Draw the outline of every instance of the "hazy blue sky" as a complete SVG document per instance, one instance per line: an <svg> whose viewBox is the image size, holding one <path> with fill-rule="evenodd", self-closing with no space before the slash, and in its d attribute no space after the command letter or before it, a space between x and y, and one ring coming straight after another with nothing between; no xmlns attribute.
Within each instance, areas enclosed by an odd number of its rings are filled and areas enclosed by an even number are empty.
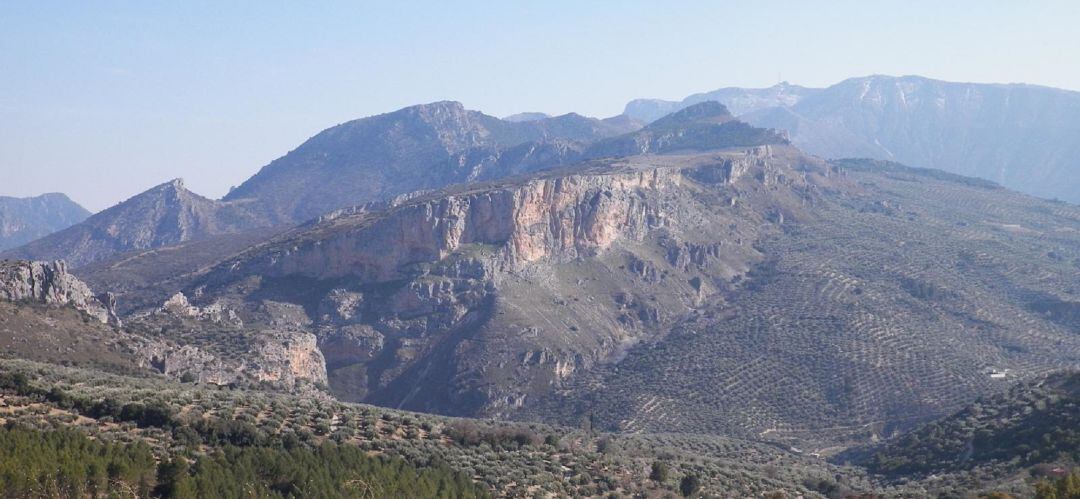
<svg viewBox="0 0 1080 499"><path fill-rule="evenodd" d="M166 180L182 176L194 191L215 198L320 130L347 120L424 102L450 99L497 116L523 111L569 112L601 116L619 114L627 100L638 97L675 98L724 86L770 86L781 78L802 85L824 86L852 76L872 74L916 74L948 80L1034 83L1080 90L1080 2L906 1L546 2L389 2L359 6L354 2L84 2L4 1L0 7L0 195L23 196L61 190L92 210L102 209Z"/></svg>

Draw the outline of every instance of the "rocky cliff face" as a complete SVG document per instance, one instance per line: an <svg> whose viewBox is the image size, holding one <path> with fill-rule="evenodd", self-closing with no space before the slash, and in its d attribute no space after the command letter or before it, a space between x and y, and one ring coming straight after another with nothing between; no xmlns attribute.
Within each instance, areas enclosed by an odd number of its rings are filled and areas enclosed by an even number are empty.
<svg viewBox="0 0 1080 499"><path fill-rule="evenodd" d="M267 277L302 276L325 280L346 277L368 280L389 280L400 276L405 266L442 261L464 247L491 247L490 260L501 269L513 270L538 261L565 261L580 257L594 256L620 239L641 240L649 231L665 227L676 214L662 212L651 198L693 178L724 184L735 182L752 170L761 172L762 180L774 172L766 173L773 150L768 145L743 151L716 154L687 161L691 164L710 163L699 168L673 168L669 158L637 159L604 163L595 170L563 175L551 174L506 187L482 185L432 197L422 197L382 212L367 212L332 218L322 224L299 230L289 236L289 243L281 243L256 257L234 262L232 272Z"/></svg>
<svg viewBox="0 0 1080 499"><path fill-rule="evenodd" d="M218 202L201 197L186 189L181 180L174 180L158 186L99 213L74 226L3 253L7 258L38 259L47 260L64 259L74 267L113 257L126 252L174 245L219 234L238 232L244 229L267 225L266 221L255 216L241 204Z"/></svg>
<svg viewBox="0 0 1080 499"><path fill-rule="evenodd" d="M683 314L719 297L719 291L763 257L750 243L775 228L783 216L762 219L756 213L788 213L788 220L798 219L813 198L816 182L827 182L828 168L780 144L689 156L646 156L586 163L569 172L553 172L511 182L466 186L402 201L383 210L358 209L326 217L216 267L188 289L195 302L229 301L239 308L244 322L268 322L280 312L266 313L265 299L291 304L305 318L289 322L316 335L326 363L331 390L341 398L457 414L508 414L582 370L615 357L631 344L656 337Z"/></svg>
<svg viewBox="0 0 1080 499"><path fill-rule="evenodd" d="M68 272L66 263L62 261L46 262L1 260L0 265L0 299L14 302L25 301L55 305L69 305L88 314L103 323L119 323L114 311L115 304L111 296L106 294L96 298L87 285Z"/></svg>
<svg viewBox="0 0 1080 499"><path fill-rule="evenodd" d="M326 386L327 380L325 359L317 347L315 335L310 334L275 332L266 331L261 339L242 356L225 356L215 349L189 344L176 344L164 342L150 342L137 351L141 365L178 379L221 385L269 382L287 389L297 387L300 381Z"/></svg>
<svg viewBox="0 0 1080 499"><path fill-rule="evenodd" d="M53 193L29 198L16 198L0 196L0 250L16 247L83 221L90 216L89 212L63 194Z"/></svg>
<svg viewBox="0 0 1080 499"><path fill-rule="evenodd" d="M234 309L224 302L214 302L201 307L192 305L183 293L176 293L154 312L131 318L131 329L150 339L138 352L142 365L173 377L218 385L264 383L289 389L301 389L313 393L313 387L327 385L326 365L314 335L299 329L309 321L291 319L298 313L288 305L263 304L268 322L246 324Z"/></svg>
<svg viewBox="0 0 1080 499"><path fill-rule="evenodd" d="M123 325L115 313L115 300L109 292L96 297L88 286L67 271L66 263L1 260L0 265L0 301L10 302L0 309L0 324L4 325L3 343L28 358L52 361L63 359L126 369L141 367L178 378L215 384L247 384L266 383L288 389L297 389L318 394L317 387L327 383L325 362L313 333L297 331L295 325L278 323L247 329L234 311L222 304L200 307L192 306L183 294L177 294L154 313L133 317ZM102 323L91 327L76 320L78 310Z"/></svg>

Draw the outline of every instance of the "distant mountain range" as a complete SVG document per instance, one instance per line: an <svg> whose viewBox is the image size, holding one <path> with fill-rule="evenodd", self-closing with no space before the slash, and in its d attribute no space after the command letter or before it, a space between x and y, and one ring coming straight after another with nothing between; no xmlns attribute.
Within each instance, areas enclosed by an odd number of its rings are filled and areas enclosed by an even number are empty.
<svg viewBox="0 0 1080 499"><path fill-rule="evenodd" d="M954 83L914 76L874 76L849 79L824 89L805 88L784 83L765 89L727 88L691 96L679 102L637 99L626 106L625 115L647 122L678 109L710 99L726 104L741 119L756 126L786 130L794 144L807 152L828 158L857 157L892 160L915 166L928 167L983 178L1037 196L1080 203L1080 123L1080 93L1034 85Z"/></svg>
<svg viewBox="0 0 1080 499"><path fill-rule="evenodd" d="M0 197L0 248L8 258L66 258L75 268L129 251L151 249L219 235L273 226L287 227L344 208L394 200L451 185L532 173L594 158L693 149L695 140L710 147L718 137L670 135L660 119L688 107L716 101L729 108L717 116L740 117L725 129L707 129L734 141L739 133L768 133L748 126L780 130L800 149L826 158L861 157L892 160L983 178L1038 196L1080 202L1080 108L1080 93L1036 86L951 83L916 77L875 76L850 79L822 90L783 83L764 89L726 88L690 96L680 102L641 99L629 102L623 115L603 120L572 114L553 117L532 111L499 119L449 101L423 104L330 127L266 166L220 201L203 198L182 188L159 186L86 220L88 213L59 194L24 200ZM47 239L16 248L75 224L79 225Z"/></svg>
<svg viewBox="0 0 1080 499"><path fill-rule="evenodd" d="M531 173L596 158L717 148L787 142L782 136L738 122L720 103L709 101L679 111L642 129L640 122L625 116L601 120L572 114L510 122L465 109L458 102L440 102L409 107L392 113L357 120L325 130L265 168L220 201L206 199L185 189L179 180L153 188L64 231L3 253L6 258L66 259L76 268L127 252L151 249L272 226L288 227L345 208L390 202L456 184L485 181Z"/></svg>
<svg viewBox="0 0 1080 499"><path fill-rule="evenodd" d="M763 109L774 107L789 107L796 104L806 96L818 93L823 89L802 87L783 82L774 86L760 89L729 87L703 93L694 94L680 101L670 101L658 99L637 99L627 103L623 115L648 123L691 105L709 101L722 102L734 115L739 116Z"/></svg>
<svg viewBox="0 0 1080 499"><path fill-rule="evenodd" d="M51 193L29 198L0 197L0 250L16 247L85 220L91 213L61 193Z"/></svg>

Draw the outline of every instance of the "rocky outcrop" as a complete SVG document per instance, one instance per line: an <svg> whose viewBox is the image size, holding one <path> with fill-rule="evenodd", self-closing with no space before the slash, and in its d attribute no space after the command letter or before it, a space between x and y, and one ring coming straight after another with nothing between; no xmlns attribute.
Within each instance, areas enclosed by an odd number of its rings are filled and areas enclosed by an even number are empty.
<svg viewBox="0 0 1080 499"><path fill-rule="evenodd" d="M47 262L2 260L0 264L0 299L8 301L28 301L47 304L62 305L69 305L88 314L103 323L120 323L114 311L115 301L108 293L97 298L87 285L68 272L66 263L62 261Z"/></svg>
<svg viewBox="0 0 1080 499"><path fill-rule="evenodd" d="M243 322L234 310L226 307L220 303L213 303L204 307L192 306L184 294L178 292L168 299L159 310L160 312L183 318L189 318L216 323L227 323L239 327L243 327Z"/></svg>
<svg viewBox="0 0 1080 499"><path fill-rule="evenodd" d="M374 215L365 211L331 219L325 224L308 229L305 234L250 260L232 262L233 273L272 276L300 275L318 279L330 279L348 276L365 281L384 281L398 277L404 265L439 261L467 246L491 246L490 262L508 270L541 261L563 261L597 254L618 239L640 240L647 232L664 227L669 216L655 201L659 192L680 186L686 175L722 178L724 182L732 183L752 167L764 171L772 150L766 147L708 157L700 168L683 169L651 166L648 162L629 164L602 174L576 174L533 179L512 187L484 189L430 199L422 198ZM697 174L698 169L718 172L711 174Z"/></svg>
<svg viewBox="0 0 1080 499"><path fill-rule="evenodd" d="M147 343L138 352L143 366L180 379L220 385L260 382L269 382L285 387L293 387L302 381L323 385L327 384L325 360L317 346L317 340L314 334L267 330L261 331L251 350L239 355L224 355L212 347L162 341Z"/></svg>

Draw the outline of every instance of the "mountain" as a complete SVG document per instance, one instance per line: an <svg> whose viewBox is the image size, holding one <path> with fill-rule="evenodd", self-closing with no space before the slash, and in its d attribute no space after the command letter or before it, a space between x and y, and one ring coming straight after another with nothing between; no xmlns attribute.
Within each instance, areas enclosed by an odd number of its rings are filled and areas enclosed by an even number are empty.
<svg viewBox="0 0 1080 499"><path fill-rule="evenodd" d="M3 258L39 260L65 260L74 267L113 257L126 252L179 244L183 242L267 225L266 220L257 217L241 203L220 202L201 197L187 190L181 180L174 180L155 187L94 215L82 222L17 248L0 253Z"/></svg>
<svg viewBox="0 0 1080 499"><path fill-rule="evenodd" d="M1005 386L990 373L1008 368L1010 378L1023 379L1080 362L1080 337L1075 335L1076 282L1080 281L1080 212L1076 207L1021 195L984 180L871 160L824 161L806 155L767 131L744 126L717 104L703 104L629 135L679 147L624 148L621 153L514 177L460 185L325 216L163 283L166 292L182 292L194 307L231 311L242 321L313 334L324 357L330 391L340 399L454 415L517 418L632 432L701 432L770 440L821 451L897 434ZM718 133L731 127L753 134ZM750 136L765 143L730 141Z"/></svg>
<svg viewBox="0 0 1080 499"><path fill-rule="evenodd" d="M294 150L268 165L225 197L226 201L250 200L265 214L277 223L297 223L340 208L389 199L410 192L440 188L451 184L501 176L507 162L500 160L502 154L515 148L546 148L553 142L587 142L628 132L641 126L627 117L599 120L572 114L547 118L507 121L466 109L458 102L438 102L403 109L395 112L356 120L324 130Z"/></svg>
<svg viewBox="0 0 1080 499"><path fill-rule="evenodd" d="M571 115L513 124L442 102L361 120L318 139L301 162L267 169L261 185L314 190L331 175L295 187L280 183L309 166L318 174L386 173L365 158L384 157L396 171L418 173L422 160L447 156L470 173L413 191L398 177L392 189L371 189L366 201L326 211L295 226L280 227L289 210L273 211L273 192L215 202L187 192L179 182L167 183L26 248L74 254L96 289L120 292L96 297L60 263L9 261L0 266L0 342L14 359L0 359L1 436L28 448L46 426L95 438L74 441L81 448L125 439L143 458L146 488L210 479L205 470L224 467L258 487L309 491L313 452L330 461L376 454L442 473L443 481L469 477L495 496L665 496L681 488L684 495L846 497L875 492L902 497L998 489L1031 496L1030 479L1010 463L1033 463L1072 445L1073 381L1038 384L1080 364L1080 207L1013 192L989 180L872 159L824 160L797 149L783 134L741 122L723 104L704 100L637 128L630 119L603 121ZM350 487L376 494L368 482L334 468L316 482L333 496ZM356 162L333 162L315 152L340 142ZM862 468L828 464L829 457L861 463ZM97 304L120 319L93 317ZM401 413L401 409L485 420ZM1018 381L1037 395L1009 390ZM946 475L926 476L925 463ZM260 473L265 468L305 474Z"/></svg>
<svg viewBox="0 0 1080 499"><path fill-rule="evenodd" d="M0 251L18 246L81 222L90 216L89 212L63 194L51 193L29 198L0 197Z"/></svg>
<svg viewBox="0 0 1080 499"><path fill-rule="evenodd" d="M842 182L820 187L801 218L784 209L764 213L782 229L749 242L763 258L734 285L724 286L723 303L683 316L660 341L644 342L624 353L621 361L596 367L525 410L524 417L570 422L586 412L596 424L628 431L711 431L788 441L802 448L827 448L823 443L886 437L1003 386L991 373L1009 368L1008 377L1027 377L1045 370L1076 366L1080 359L1080 344L1075 321L1080 263L1077 240L1080 208L1012 193L986 181L883 162L852 160L831 163ZM668 264L652 272L671 271Z"/></svg>
<svg viewBox="0 0 1080 499"><path fill-rule="evenodd" d="M646 123L650 122L689 106L703 102L714 101L724 104L734 115L738 116L764 109L776 107L790 107L806 97L819 93L821 89L803 87L782 82L771 87L759 89L730 87L692 95L678 102L658 99L637 99L630 102L625 106L624 115Z"/></svg>
<svg viewBox="0 0 1080 499"><path fill-rule="evenodd" d="M647 154L699 151L730 147L746 147L773 144L788 144L787 139L773 130L757 128L735 119L725 106L714 101L707 101L684 108L657 120L638 131L596 141L583 152L582 159Z"/></svg>
<svg viewBox="0 0 1080 499"><path fill-rule="evenodd" d="M768 89L725 89L690 97L680 103L635 100L628 105L625 114L646 121L663 111L678 109L705 97L727 104L740 118L753 125L788 131L793 144L810 153L829 158L864 157L888 160L983 178L1037 196L1080 203L1080 147L1074 139L1080 132L1080 92L1020 84L984 84L947 82L915 76L873 76L849 79L824 89L779 86Z"/></svg>
<svg viewBox="0 0 1080 499"><path fill-rule="evenodd" d="M227 234L244 232L276 226L286 227L340 208L390 200L397 196L463 182L497 178L544 169L579 160L586 144L596 139L622 134L641 128L641 124L625 116L599 120L572 114L520 122L506 121L464 109L459 103L443 102L407 108L394 113L353 121L324 131L263 170L229 194L223 202L206 199L187 190L179 180L160 185L65 230L1 254L8 258L65 260L75 267L106 260L131 251L150 250Z"/></svg>

